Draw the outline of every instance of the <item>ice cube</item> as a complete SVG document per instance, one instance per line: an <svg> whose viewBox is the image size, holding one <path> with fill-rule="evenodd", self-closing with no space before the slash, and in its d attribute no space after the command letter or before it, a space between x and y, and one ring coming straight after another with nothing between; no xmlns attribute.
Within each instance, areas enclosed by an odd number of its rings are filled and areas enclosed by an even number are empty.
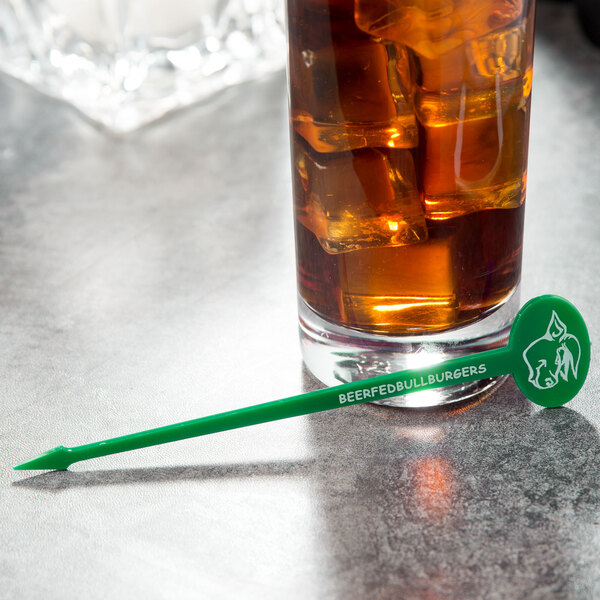
<svg viewBox="0 0 600 600"><path fill-rule="evenodd" d="M360 33L364 38L317 48L301 47L294 49L290 56L291 112L293 127L301 135L319 152L336 152L371 146L402 148L411 148L417 145L417 130L409 88L410 64L406 50L394 44L379 44Z"/></svg>
<svg viewBox="0 0 600 600"><path fill-rule="evenodd" d="M474 98L459 101L454 97L442 109L438 107L438 113L446 113L423 121L423 141L424 153L422 166L423 174L422 184L423 198L427 216L433 219L450 218L481 210L495 208L515 208L521 205L524 199L528 130L528 113L529 103L515 105L503 112L501 106L494 107L486 105L478 111ZM465 114L467 105L473 107L473 118L469 119Z"/></svg>
<svg viewBox="0 0 600 600"><path fill-rule="evenodd" d="M340 256L340 270L343 274L346 285L342 297L345 317L356 324L382 333L414 329L421 331L443 329L455 323L457 310L456 283L453 252L453 236L436 239L430 238L426 244L417 244L391 248L375 248L359 252L350 252Z"/></svg>
<svg viewBox="0 0 600 600"><path fill-rule="evenodd" d="M526 85L518 78L505 83L482 89L470 89L465 85L460 90L447 92L430 92L416 86L415 103L415 111L420 123L426 127L441 127L457 124L461 121L472 121L492 118L496 119L512 111L523 109L527 104L530 87Z"/></svg>
<svg viewBox="0 0 600 600"><path fill-rule="evenodd" d="M506 26L520 17L523 7L523 0L479 0L475 3L471 0L355 0L355 19L359 28L374 36L408 45L419 55L429 58L435 58L458 47L468 41L479 37Z"/></svg>
<svg viewBox="0 0 600 600"><path fill-rule="evenodd" d="M406 245L424 241L427 237L424 215L416 185L414 163L410 151L393 149L364 149L332 154L318 154L308 148L302 139L296 139L294 146L294 183L296 215L300 223L314 233L324 250L332 254L373 247Z"/></svg>
<svg viewBox="0 0 600 600"><path fill-rule="evenodd" d="M481 89L514 79L524 77L531 65L532 59L530 48L524 34L526 22L522 21L521 25L498 31L470 41L434 59L419 57L420 86L427 91L445 91L460 90L463 84L472 89Z"/></svg>
<svg viewBox="0 0 600 600"><path fill-rule="evenodd" d="M521 25L493 33L471 41L467 46L467 53L470 63L479 74L485 77L494 77L499 73L501 80L507 80L521 76L522 72L521 65L521 60L523 41L523 34L525 22Z"/></svg>
<svg viewBox="0 0 600 600"><path fill-rule="evenodd" d="M490 208L516 208L524 201L525 177L532 62L531 45L524 35L526 19L518 25L495 31L468 42L434 59L423 57L419 59L421 77L420 84L415 86L414 105L418 120L423 127L420 131L423 152L422 180L423 202L429 219L446 219Z"/></svg>

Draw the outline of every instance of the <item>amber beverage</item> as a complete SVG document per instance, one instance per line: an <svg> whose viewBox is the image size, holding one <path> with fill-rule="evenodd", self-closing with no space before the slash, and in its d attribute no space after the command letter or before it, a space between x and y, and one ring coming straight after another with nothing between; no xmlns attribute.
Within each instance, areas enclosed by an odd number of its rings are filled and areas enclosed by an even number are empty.
<svg viewBox="0 0 600 600"><path fill-rule="evenodd" d="M535 0L288 0L289 62L292 164L302 347L306 365L322 381L331 384L502 345L517 307L521 260L533 50ZM426 406L461 399L491 387L493 380L466 389L429 392L398 398L393 404Z"/></svg>

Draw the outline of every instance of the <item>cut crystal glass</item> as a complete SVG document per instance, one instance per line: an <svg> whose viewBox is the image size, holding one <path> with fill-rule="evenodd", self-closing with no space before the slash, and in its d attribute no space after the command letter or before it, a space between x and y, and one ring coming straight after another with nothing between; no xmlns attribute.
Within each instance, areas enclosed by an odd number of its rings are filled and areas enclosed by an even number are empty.
<svg viewBox="0 0 600 600"><path fill-rule="evenodd" d="M283 9L281 0L114 0L0 0L0 69L48 94L68 101L93 120L116 132L127 132L155 119L174 109L205 99L225 88L283 68L286 55Z"/></svg>

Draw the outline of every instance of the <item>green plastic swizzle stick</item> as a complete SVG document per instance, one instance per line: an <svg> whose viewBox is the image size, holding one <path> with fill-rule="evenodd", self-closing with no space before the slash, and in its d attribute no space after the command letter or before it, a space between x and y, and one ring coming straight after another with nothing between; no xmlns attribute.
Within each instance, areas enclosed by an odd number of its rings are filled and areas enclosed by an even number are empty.
<svg viewBox="0 0 600 600"><path fill-rule="evenodd" d="M70 465L79 461L271 421L402 395L408 393L467 382L511 373L522 393L532 401L544 407L559 407L575 397L587 376L590 360L590 340L583 318L571 303L558 296L547 295L532 299L517 313L506 347L456 358L428 367L386 374L279 400L75 447L60 446L14 467L18 470L66 469Z"/></svg>

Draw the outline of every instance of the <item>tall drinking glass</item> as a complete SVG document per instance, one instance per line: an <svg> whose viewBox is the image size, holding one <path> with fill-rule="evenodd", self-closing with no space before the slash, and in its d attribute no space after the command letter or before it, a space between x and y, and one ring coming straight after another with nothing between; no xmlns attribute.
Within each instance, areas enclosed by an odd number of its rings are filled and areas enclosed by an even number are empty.
<svg viewBox="0 0 600 600"><path fill-rule="evenodd" d="M332 385L505 345L509 328L517 309L521 264L533 48L535 0L288 0L289 62L291 142L301 340L304 362L317 379ZM392 400L395 406L430 406L472 397L498 382L490 379L433 391L418 391Z"/></svg>

